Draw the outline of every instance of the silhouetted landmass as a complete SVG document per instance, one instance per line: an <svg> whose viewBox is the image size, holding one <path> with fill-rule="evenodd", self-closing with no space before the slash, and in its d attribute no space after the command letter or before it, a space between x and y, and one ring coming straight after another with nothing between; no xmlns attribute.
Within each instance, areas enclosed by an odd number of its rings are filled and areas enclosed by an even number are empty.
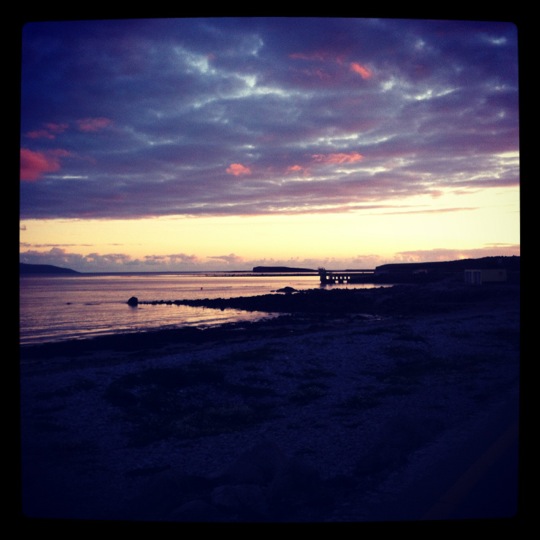
<svg viewBox="0 0 540 540"><path fill-rule="evenodd" d="M269 272L280 273L301 272L313 272L316 270L305 268L301 268L282 266L257 266L253 268L253 272Z"/></svg>
<svg viewBox="0 0 540 540"><path fill-rule="evenodd" d="M367 289L337 289L333 290L315 289L300 291L290 294L269 294L248 297L193 299L139 302L143 304L155 304L186 305L194 307L204 307L218 309L234 309L277 313L346 314L355 313L375 315L408 315L450 311L468 306L472 304L505 297L514 298L518 296L519 285L506 283L474 288L463 283L442 281L418 286L407 284Z"/></svg>
<svg viewBox="0 0 540 540"><path fill-rule="evenodd" d="M470 259L463 259L451 261L408 263L392 263L381 265L376 267L372 277L367 274L364 278L360 276L356 281L379 283L425 283L443 280L451 277L461 279L465 270L504 270L508 281L519 281L520 269L520 256L494 256L489 257Z"/></svg>
<svg viewBox="0 0 540 540"><path fill-rule="evenodd" d="M509 271L520 271L520 256L495 256L489 257L470 259L463 259L451 261L433 262L405 263L392 263L381 265L376 267L376 272L399 272L424 270L435 270L443 272L455 272L467 269L496 269L500 268Z"/></svg>
<svg viewBox="0 0 540 540"><path fill-rule="evenodd" d="M35 264L20 263L19 273L22 274L79 274L79 272L68 268L58 267L53 265Z"/></svg>
<svg viewBox="0 0 540 540"><path fill-rule="evenodd" d="M352 283L393 284L404 283L427 283L439 281L451 278L463 279L465 270L486 271L503 271L504 279L510 281L519 281L520 267L520 256L493 256L489 257L448 261L404 263L390 263L381 265L372 270L362 269L351 269L341 270L320 268L321 284Z"/></svg>

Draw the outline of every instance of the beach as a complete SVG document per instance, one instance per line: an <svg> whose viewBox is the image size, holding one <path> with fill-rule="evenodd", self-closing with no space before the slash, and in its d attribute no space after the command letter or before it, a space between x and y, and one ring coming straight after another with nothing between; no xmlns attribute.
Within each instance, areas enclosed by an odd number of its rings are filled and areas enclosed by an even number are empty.
<svg viewBox="0 0 540 540"><path fill-rule="evenodd" d="M20 397L22 515L27 519L186 523L193 522L361 522L509 518L516 514L517 478L513 456L504 488L505 500L461 505L476 481L449 502L443 498L490 449L501 447L499 455L517 447L520 388L520 284L510 283L476 286L448 282L353 291L310 291L239 299L197 301L210 307L271 311L275 316L263 321L231 324L216 328L155 331L43 346L21 347Z"/></svg>

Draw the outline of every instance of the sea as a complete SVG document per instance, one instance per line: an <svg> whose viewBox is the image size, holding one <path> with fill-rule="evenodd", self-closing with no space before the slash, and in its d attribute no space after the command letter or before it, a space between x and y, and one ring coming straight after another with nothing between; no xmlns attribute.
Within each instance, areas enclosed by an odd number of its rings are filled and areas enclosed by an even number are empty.
<svg viewBox="0 0 540 540"><path fill-rule="evenodd" d="M232 309L216 309L168 304L153 305L141 304L133 308L126 303L134 295L140 302L169 301L189 299L224 298L269 294L288 286L300 290L320 288L318 274L256 274L252 272L184 273L137 273L34 275L21 275L19 279L19 345L27 345L97 337L105 335L192 326L202 328L229 323L259 320L277 316L266 312L250 312ZM376 285L365 284L325 286L328 288L368 288Z"/></svg>

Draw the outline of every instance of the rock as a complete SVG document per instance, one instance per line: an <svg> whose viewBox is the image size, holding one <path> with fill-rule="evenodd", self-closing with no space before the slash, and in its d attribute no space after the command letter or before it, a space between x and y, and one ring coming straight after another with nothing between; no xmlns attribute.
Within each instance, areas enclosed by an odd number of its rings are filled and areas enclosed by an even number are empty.
<svg viewBox="0 0 540 540"><path fill-rule="evenodd" d="M297 290L289 286L283 288L281 288L275 291L278 292L279 292L287 294L291 294L295 292L299 292Z"/></svg>
<svg viewBox="0 0 540 540"><path fill-rule="evenodd" d="M137 306L139 302L137 297L133 296L132 297L131 296L127 302L127 304L130 306L135 307Z"/></svg>

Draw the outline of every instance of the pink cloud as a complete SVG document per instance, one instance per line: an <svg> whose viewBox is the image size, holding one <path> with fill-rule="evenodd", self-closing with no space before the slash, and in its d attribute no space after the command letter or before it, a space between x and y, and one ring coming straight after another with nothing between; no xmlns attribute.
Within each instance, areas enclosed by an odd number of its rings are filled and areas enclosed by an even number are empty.
<svg viewBox="0 0 540 540"><path fill-rule="evenodd" d="M364 66L356 62L352 62L350 65L350 70L358 74L364 79L368 79L372 77L372 71L367 68Z"/></svg>
<svg viewBox="0 0 540 540"><path fill-rule="evenodd" d="M334 164L352 163L360 161L364 158L362 155L356 152L349 153L341 153L319 154L315 154L311 157L316 161L321 163Z"/></svg>
<svg viewBox="0 0 540 540"><path fill-rule="evenodd" d="M63 132L68 128L68 124L66 123L56 124L58 123L48 123L44 125L46 129L55 134L58 134Z"/></svg>
<svg viewBox="0 0 540 540"><path fill-rule="evenodd" d="M68 128L68 124L64 124L46 123L43 129L31 131L26 134L27 137L34 139L46 138L47 139L55 139L57 135L63 132Z"/></svg>
<svg viewBox="0 0 540 540"><path fill-rule="evenodd" d="M24 148L20 150L20 177L21 181L27 181L31 182L39 180L46 173L58 171L60 168L60 158L70 154L64 150L56 150L48 152L37 152Z"/></svg>
<svg viewBox="0 0 540 540"><path fill-rule="evenodd" d="M289 55L290 58L296 60L312 61L336 63L341 66L345 63L345 55L340 55L334 56L322 51L311 53L294 53ZM357 62L352 62L349 64L350 70L359 75L364 79L368 79L372 77L373 74L371 70L365 66ZM318 70L314 72L309 72L308 74L314 73L316 75L322 78L321 75L326 75L324 71Z"/></svg>
<svg viewBox="0 0 540 540"><path fill-rule="evenodd" d="M246 175L251 174L251 169L239 163L232 163L226 170L226 172L235 176Z"/></svg>
<svg viewBox="0 0 540 540"><path fill-rule="evenodd" d="M79 130L85 132L93 132L98 131L107 127L112 123L112 120L102 117L97 118L86 118L78 120L77 123Z"/></svg>
<svg viewBox="0 0 540 540"><path fill-rule="evenodd" d="M55 135L44 129L40 130L36 130L26 133L26 136L32 139L41 139L39 138L54 139Z"/></svg>
<svg viewBox="0 0 540 540"><path fill-rule="evenodd" d="M303 170L303 167L299 165L291 165L293 166L289 166L287 169L288 172L298 172Z"/></svg>

